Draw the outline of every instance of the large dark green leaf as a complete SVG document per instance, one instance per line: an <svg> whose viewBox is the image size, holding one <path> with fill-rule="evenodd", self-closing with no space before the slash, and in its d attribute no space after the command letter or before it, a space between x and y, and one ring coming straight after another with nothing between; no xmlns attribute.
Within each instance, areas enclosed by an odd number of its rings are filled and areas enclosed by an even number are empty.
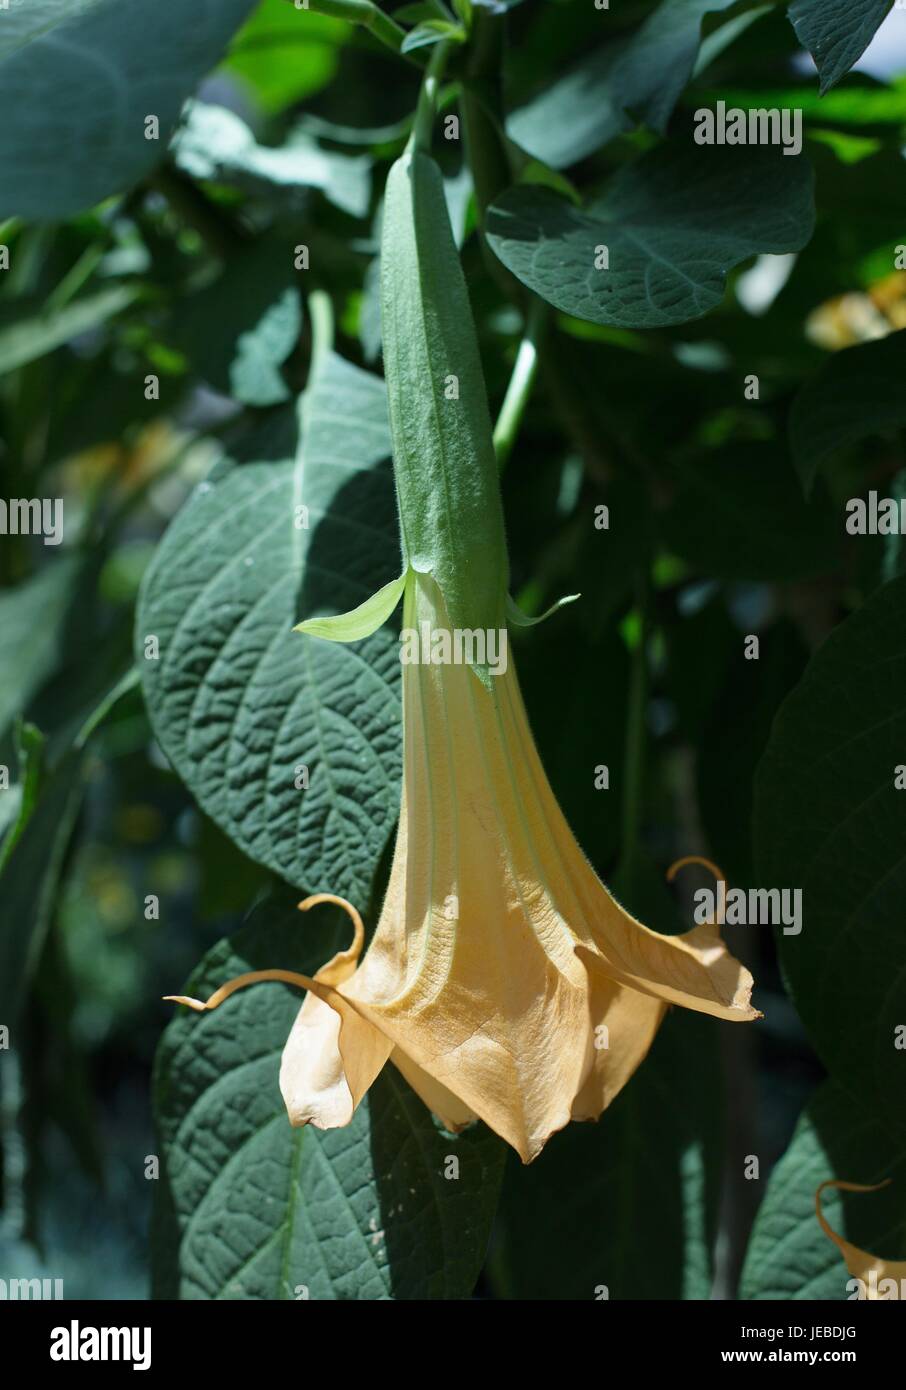
<svg viewBox="0 0 906 1390"><path fill-rule="evenodd" d="M757 866L762 887L802 888L802 933L778 936L784 972L803 1023L833 1078L861 1097L887 1127L906 1128L906 1075L903 1050L897 1050L895 1030L906 1018L906 919L902 910L906 883L906 791L895 789L896 768L906 762L906 577L888 582L836 630L814 656L802 680L780 709L757 776L754 826Z"/></svg>
<svg viewBox="0 0 906 1390"><path fill-rule="evenodd" d="M864 52L892 5L893 0L792 0L788 13L798 39L811 54L818 68L821 93L825 92L843 77Z"/></svg>
<svg viewBox="0 0 906 1390"><path fill-rule="evenodd" d="M613 632L606 641L592 641L573 615L564 613L526 634L518 649L518 667L533 731L555 794L580 844L601 874L610 866L620 841L620 812L624 782L626 705L630 678L625 646ZM578 648L582 650L588 680L564 682L563 675ZM608 768L608 788L596 786L596 770L602 765ZM583 585L583 601L594 601L588 589Z"/></svg>
<svg viewBox="0 0 906 1390"><path fill-rule="evenodd" d="M783 157L777 149L673 146L667 145L616 174L602 196L585 208L577 207L544 186L522 185L508 190L488 211L488 239L496 254L523 283L559 309L595 323L646 328L681 323L702 316L721 302L729 269L754 254L788 252L801 248L811 236L814 217L811 170L806 160ZM595 268L600 246L608 249L608 269Z"/></svg>
<svg viewBox="0 0 906 1390"><path fill-rule="evenodd" d="M822 1231L816 1218L815 1193L821 1182L831 1179L870 1185L892 1179L891 1187L873 1194L822 1193L822 1208L832 1228L858 1247L887 1260L906 1257L906 1151L901 1140L841 1088L829 1081L819 1089L801 1118L789 1147L773 1173L750 1240L739 1295L745 1299L811 1299L844 1300L853 1296L846 1286L851 1277L838 1249Z"/></svg>
<svg viewBox="0 0 906 1390"><path fill-rule="evenodd" d="M16 0L0 24L0 126L8 133L0 148L0 216L18 215L35 219L63 218L133 184L160 159L186 97L220 57L230 37L253 7L255 0L194 0L190 9L179 0L43 0ZM159 139L145 139L145 118L156 115L160 125Z"/></svg>
<svg viewBox="0 0 906 1390"><path fill-rule="evenodd" d="M201 485L169 529L144 580L138 613L135 643L153 725L165 751L200 803L244 852L302 888L336 891L363 903L398 809L399 747L398 646L388 627L360 643L340 645L291 631L303 617L353 608L399 571L395 502L387 460L390 446L383 383L335 357L329 357L305 396L301 442L290 407L271 416L242 449L243 463L217 470L212 480ZM159 637L160 661L144 659L145 636ZM296 527L299 506L309 507L309 529ZM308 767L309 789L296 788L300 766Z"/></svg>
<svg viewBox="0 0 906 1390"><path fill-rule="evenodd" d="M718 1025L683 1012L667 1017L650 1055L622 1093L597 1123L573 1124L550 1140L542 1155L526 1168L511 1162L504 1184L493 1267L502 1296L515 1299L596 1299L599 1286L606 1286L611 1300L708 1298L711 1279L711 1250L719 1191L721 1086L717 1063Z"/></svg>
<svg viewBox="0 0 906 1390"><path fill-rule="evenodd" d="M554 83L508 118L507 131L514 141L536 157L555 168L562 168L584 157L637 122L663 132L679 96L691 76L699 48L703 18L707 13L729 9L737 0L664 0L632 36L592 51Z"/></svg>
<svg viewBox="0 0 906 1390"><path fill-rule="evenodd" d="M830 357L819 373L800 390L794 401L790 418L790 442L796 466L806 490L810 490L820 464L836 450L872 435L901 428L906 424L906 329L876 341L858 345Z"/></svg>
<svg viewBox="0 0 906 1390"><path fill-rule="evenodd" d="M809 654L793 622L783 619L761 634L758 661L744 659L742 633L734 629L732 651L725 677L713 647L708 646L711 694L719 692L707 709L706 726L699 736L697 751L697 782L700 812L711 855L734 886L756 886L752 857L752 823L755 770L768 742L771 726L779 705L801 676ZM686 660L694 662L695 652L686 652Z"/></svg>
<svg viewBox="0 0 906 1390"><path fill-rule="evenodd" d="M470 1296L481 1267L503 1171L504 1145L480 1124L456 1137L447 1135L389 1062L346 1129L291 1128L278 1089L280 1054L300 1003L298 993L282 985L263 984L238 993L216 1011L203 1016L182 1012L170 1024L158 1054L155 1091L157 1116L166 1158L154 1237L161 1260L157 1294L192 1299L456 1299ZM205 997L226 979L245 971L276 966L311 973L349 940L348 918L302 919L291 901L263 903L240 933L211 950L188 984L190 992Z"/></svg>

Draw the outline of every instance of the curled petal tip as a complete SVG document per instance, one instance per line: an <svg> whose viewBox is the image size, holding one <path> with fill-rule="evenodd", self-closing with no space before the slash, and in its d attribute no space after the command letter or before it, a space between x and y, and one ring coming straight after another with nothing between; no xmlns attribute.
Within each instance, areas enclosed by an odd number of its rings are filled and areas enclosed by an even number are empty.
<svg viewBox="0 0 906 1390"><path fill-rule="evenodd" d="M204 1002L188 996L175 996L164 996L162 997L165 1002L172 1002L184 1005L196 1011L202 1012L206 1010L207 1006Z"/></svg>
<svg viewBox="0 0 906 1390"><path fill-rule="evenodd" d="M326 903L338 906L346 912L352 921L354 930L353 942L346 952L340 952L334 963L355 963L361 953L364 943L364 926L360 913L347 899L332 893L319 893L310 896L297 904L298 910L306 912L315 905ZM323 971L319 973L319 978L328 978Z"/></svg>
<svg viewBox="0 0 906 1390"><path fill-rule="evenodd" d="M697 865L705 868L712 873L716 880L725 882L726 878L721 869L712 861L700 855L687 855L674 862L667 870L665 875L668 882L672 883L683 868L693 865Z"/></svg>

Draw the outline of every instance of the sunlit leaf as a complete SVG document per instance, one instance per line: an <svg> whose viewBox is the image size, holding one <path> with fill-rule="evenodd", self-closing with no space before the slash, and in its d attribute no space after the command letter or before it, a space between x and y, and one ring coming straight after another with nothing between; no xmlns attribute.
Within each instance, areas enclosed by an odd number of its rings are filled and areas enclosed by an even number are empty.
<svg viewBox="0 0 906 1390"><path fill-rule="evenodd" d="M14 215L44 219L65 217L133 184L159 162L184 100L220 57L230 37L251 10L255 0L193 0L191 25L186 23L186 0L69 0L30 0L2 15L1 33L7 36L0 50L0 126L11 135L0 144L0 217ZM159 127L156 136L146 122L155 116Z"/></svg>
<svg viewBox="0 0 906 1390"><path fill-rule="evenodd" d="M388 462L389 438L383 382L331 356L305 396L301 441L289 406L257 428L237 461L201 485L168 530L143 583L136 628L136 649L153 724L163 748L200 803L244 852L301 888L338 892L362 904L399 809L399 647L392 631L384 627L360 644L340 645L291 631L300 619L352 609L400 571L396 513ZM145 638L158 637L160 660L145 659Z"/></svg>
<svg viewBox="0 0 906 1390"><path fill-rule="evenodd" d="M811 173L807 163L761 147L745 150L667 145L616 174L602 195L582 209L540 186L523 185L510 189L488 209L487 238L498 257L524 284L559 309L596 323L647 328L685 322L700 317L721 302L728 270L754 254L787 252L801 248L811 236L814 216Z"/></svg>
<svg viewBox="0 0 906 1390"><path fill-rule="evenodd" d="M480 1123L457 1137L443 1133L391 1063L386 1066L346 1129L291 1128L278 1087L280 1055L300 1004L299 993L281 985L265 984L242 991L209 1015L179 1013L168 1027L157 1059L155 1096L166 1161L155 1239L169 1257L158 1275L158 1294L189 1299L361 1300L366 1299L459 1299L471 1295L484 1257L503 1169L504 1145ZM231 976L275 965L311 974L349 939L348 919L302 923L291 898L263 903L239 933L212 949L192 977L189 990L204 997Z"/></svg>

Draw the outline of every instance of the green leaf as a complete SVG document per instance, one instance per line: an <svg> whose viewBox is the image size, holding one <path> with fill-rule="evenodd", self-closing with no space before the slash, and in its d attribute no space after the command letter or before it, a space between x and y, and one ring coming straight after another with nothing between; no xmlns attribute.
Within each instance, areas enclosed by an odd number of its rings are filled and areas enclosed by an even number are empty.
<svg viewBox="0 0 906 1390"><path fill-rule="evenodd" d="M55 350L80 334L96 329L132 304L141 292L140 286L133 284L113 284L84 295L59 308L48 307L44 301L30 297L22 299L12 298L0 301L0 377Z"/></svg>
<svg viewBox="0 0 906 1390"><path fill-rule="evenodd" d="M277 113L312 96L330 83L336 73L343 45L352 31L351 25L311 10L299 9L285 0L261 0L245 25L236 36L221 70L232 79L237 79L256 105L271 113Z"/></svg>
<svg viewBox="0 0 906 1390"><path fill-rule="evenodd" d="M801 388L794 400L789 423L790 446L805 492L809 493L821 463L836 451L867 437L902 428L906 422L906 392L902 389L906 370L906 329L876 341L861 344L832 355L817 374Z"/></svg>
<svg viewBox="0 0 906 1390"><path fill-rule="evenodd" d="M543 187L524 185L509 189L488 211L488 241L499 258L527 286L562 311L599 324L648 328L682 323L702 316L721 302L728 270L754 254L799 250L810 238L814 219L811 169L803 158L786 158L773 148L663 147L616 174L603 195L583 210ZM601 259L606 248L608 269L595 268Z"/></svg>
<svg viewBox="0 0 906 1390"><path fill-rule="evenodd" d="M255 0L194 0L189 23L184 0L92 0L30 0L2 16L6 47L0 49L0 127L16 134L0 146L0 217L14 215L36 219L61 219L131 186L159 162L185 99L220 57L230 37L252 8ZM145 119L157 116L160 139L146 139Z"/></svg>
<svg viewBox="0 0 906 1390"><path fill-rule="evenodd" d="M703 19L707 13L729 9L737 0L664 0L633 35L592 51L555 82L507 119L507 133L518 145L547 164L559 170L587 156L619 134L640 123L664 133L674 106L691 76L698 53Z"/></svg>
<svg viewBox="0 0 906 1390"><path fill-rule="evenodd" d="M878 1115L872 1115L838 1085L828 1081L817 1091L800 1120L787 1151L773 1172L750 1239L739 1293L742 1299L800 1300L804 1299L845 1300L853 1296L846 1286L851 1277L839 1250L820 1228L815 1211L815 1192L823 1181L834 1179L870 1185L892 1178L891 1186L877 1193L857 1194L828 1191L822 1194L822 1210L833 1229L860 1248L887 1260L906 1257L906 1152L901 1135L894 1136Z"/></svg>
<svg viewBox="0 0 906 1390"><path fill-rule="evenodd" d="M859 59L892 6L893 0L793 0L789 7L788 14L798 39L811 54L817 66L822 94L837 83Z"/></svg>
<svg viewBox="0 0 906 1390"><path fill-rule="evenodd" d="M15 716L26 711L32 699L60 662L65 634L65 624L70 602L76 591L79 564L75 555L69 554L56 558L16 588L0 591L0 736Z"/></svg>
<svg viewBox="0 0 906 1390"><path fill-rule="evenodd" d="M155 1105L165 1156L155 1234L162 1265L175 1257L176 1270L162 1269L156 1293L188 1299L461 1299L470 1296L481 1267L502 1176L505 1145L480 1124L455 1137L445 1134L390 1062L386 1066L348 1127L326 1131L290 1127L278 1087L280 1054L300 1004L300 992L268 983L241 991L210 1015L178 1013L166 1031L156 1062ZM349 941L349 919L319 910L319 921L302 921L292 902L271 899L254 912L246 927L208 953L186 988L204 997L237 973L277 966L311 974ZM458 1179L449 1178L451 1156L458 1160Z"/></svg>
<svg viewBox="0 0 906 1390"><path fill-rule="evenodd" d="M606 1285L611 1300L708 1298L711 1284L711 1254L720 1188L720 1085L717 1029L709 1020L674 1014L667 1017L649 1055L634 1078L597 1123L575 1123L551 1139L542 1154L527 1168L511 1161L505 1178L492 1265L502 1296L512 1299L595 1300L599 1286Z"/></svg>
<svg viewBox="0 0 906 1390"><path fill-rule="evenodd" d="M409 572L405 570L397 580L390 581L356 608L346 613L330 617L309 619L297 625L295 631L337 642L348 642L359 641L369 636L390 618L402 598Z"/></svg>
<svg viewBox="0 0 906 1390"><path fill-rule="evenodd" d="M807 504L787 459L775 444L735 443L724 448L708 450L683 462L678 468L680 486L662 521L665 544L703 575L736 580L790 579L832 571L841 553L842 531L839 516L824 499Z"/></svg>
<svg viewBox="0 0 906 1390"><path fill-rule="evenodd" d="M76 750L67 755L47 781L0 874L0 1018L10 1027L17 1019L32 975L37 964L56 903L58 885L64 857L79 807L82 777L82 754Z"/></svg>
<svg viewBox="0 0 906 1390"><path fill-rule="evenodd" d="M217 390L247 404L261 406L272 405L288 399L290 392L279 369L297 342L302 325L302 308L292 246L284 240L267 236L233 254L213 283L193 294L180 297L169 322L167 337L190 361L195 371Z"/></svg>
<svg viewBox="0 0 906 1390"><path fill-rule="evenodd" d="M17 825L20 821L23 802L23 786L18 782L11 782L9 786L2 789L0 797L0 869L1 869Z"/></svg>
<svg viewBox="0 0 906 1390"><path fill-rule="evenodd" d="M752 821L755 771L769 740L772 722L783 699L801 677L809 655L796 625L785 618L760 634L759 660L749 661L742 658L742 635L734 628L730 658L724 672L713 645L708 647L710 702L706 712L706 734L699 733L696 762L699 809L710 854L733 886L757 886L752 859ZM684 652L693 680L701 675L695 652Z"/></svg>
<svg viewBox="0 0 906 1390"><path fill-rule="evenodd" d="M465 34L460 26L443 20L431 20L418 25L407 34L399 51L404 54L436 44L443 41L464 42Z"/></svg>
<svg viewBox="0 0 906 1390"><path fill-rule="evenodd" d="M563 596L548 606L542 613L532 616L526 613L520 608L511 595L507 595L506 604L506 614L508 622L516 627L525 628L531 628L545 621L564 607L580 599L582 595L577 593Z"/></svg>
<svg viewBox="0 0 906 1390"><path fill-rule="evenodd" d="M754 23L774 10L773 0L769 0L763 4L748 0L749 8L737 13L708 32L699 45L697 58L691 75L693 80L698 78L704 72Z"/></svg>
<svg viewBox="0 0 906 1390"><path fill-rule="evenodd" d="M906 580L899 577L875 592L861 609L840 625L813 657L802 680L781 707L757 775L754 828L759 885L802 890L802 929L799 935L777 933L783 968L796 1008L832 1077L859 1096L890 1128L906 1129L906 1073L903 1053L895 1048L895 1028L906 1019L906 975L901 968L906 944L903 899L906 892L906 792L895 788L896 771L906 760Z"/></svg>
<svg viewBox="0 0 906 1390"><path fill-rule="evenodd" d="M389 446L384 385L377 379L330 355L318 371L303 400L303 436L299 445L294 412L287 409L262 422L242 450L243 463L216 469L210 482L203 483L170 527L144 579L137 618L136 648L153 726L163 748L204 809L250 858L273 869L298 887L337 892L361 903L368 897L374 869L398 813L400 759L398 642L386 627L355 647L330 644L291 631L301 619L355 607L399 569L396 513L387 460ZM144 659L146 634L159 638L160 661ZM301 766L308 767L309 789L296 789Z"/></svg>
<svg viewBox="0 0 906 1390"><path fill-rule="evenodd" d="M25 3L20 0L9 8L0 31L0 60L4 59L17 50L60 24L73 19L92 8L98 0L43 0L39 3Z"/></svg>
<svg viewBox="0 0 906 1390"><path fill-rule="evenodd" d="M365 155L351 157L326 150L301 129L293 130L282 144L273 147L259 144L249 126L237 115L223 107L194 100L189 106L184 123L174 138L172 149L175 162L194 179L235 182L252 190L282 190L289 193L318 188L338 207L356 217L364 217L369 207L371 160Z"/></svg>
<svg viewBox="0 0 906 1390"><path fill-rule="evenodd" d="M1 874L35 807L43 779L46 747L44 736L36 726L22 722L16 729L18 781L9 787L0 787L0 870Z"/></svg>

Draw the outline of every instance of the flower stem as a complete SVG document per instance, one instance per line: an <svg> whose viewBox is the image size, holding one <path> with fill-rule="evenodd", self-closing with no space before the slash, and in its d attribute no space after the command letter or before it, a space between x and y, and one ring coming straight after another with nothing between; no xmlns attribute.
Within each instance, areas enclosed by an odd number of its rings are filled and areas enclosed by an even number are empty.
<svg viewBox="0 0 906 1390"><path fill-rule="evenodd" d="M503 470L514 445L535 379L537 370L539 342L546 324L546 304L534 296L530 303L523 334L503 403L494 430L493 440L499 468Z"/></svg>

